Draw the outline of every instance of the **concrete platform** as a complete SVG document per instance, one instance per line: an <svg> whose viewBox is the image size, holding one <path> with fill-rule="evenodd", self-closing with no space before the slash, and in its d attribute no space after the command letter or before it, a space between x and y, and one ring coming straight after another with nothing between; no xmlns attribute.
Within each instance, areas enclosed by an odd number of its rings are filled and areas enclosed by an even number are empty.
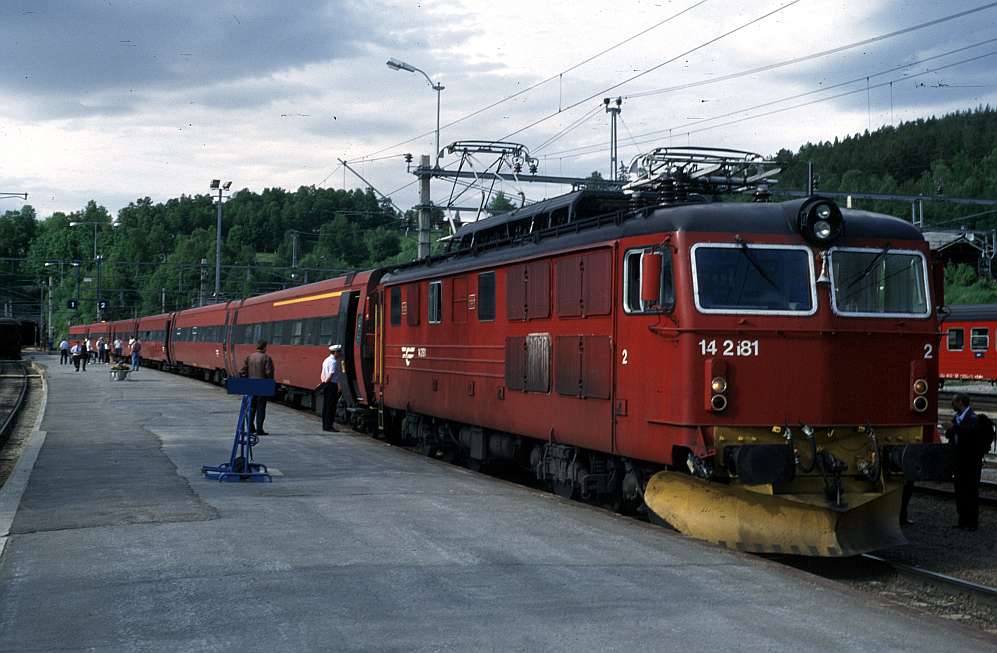
<svg viewBox="0 0 997 653"><path fill-rule="evenodd" d="M17 512L0 566L0 651L83 650L120 651L268 650L407 651L932 651L978 651L994 645L975 631L874 603L870 599L761 560L696 543L671 532L426 459L361 436L323 433L314 417L272 404L257 459L281 471L272 484L233 484L203 480L199 467L226 459L239 400L208 384L149 370L141 370L132 381L111 383L99 367L77 374L45 357L50 392L42 429L47 434Z"/></svg>

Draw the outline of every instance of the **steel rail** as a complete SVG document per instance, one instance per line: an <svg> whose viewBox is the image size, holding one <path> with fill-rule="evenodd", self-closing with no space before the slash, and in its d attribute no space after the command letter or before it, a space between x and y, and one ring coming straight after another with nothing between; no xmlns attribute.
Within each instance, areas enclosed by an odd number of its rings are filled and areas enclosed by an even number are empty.
<svg viewBox="0 0 997 653"><path fill-rule="evenodd" d="M951 589L953 588L965 593L993 602L997 602L997 588L991 587L933 571L916 566L894 561L873 554L862 554L862 558L887 566L902 574L928 581L940 586Z"/></svg>
<svg viewBox="0 0 997 653"><path fill-rule="evenodd" d="M22 372L21 383L21 387L19 391L17 399L12 407L4 418L2 424L0 424L0 444L5 443L9 434L10 429L14 422L14 420L23 405L27 392L29 384L29 377L27 367L23 362L18 362Z"/></svg>
<svg viewBox="0 0 997 653"><path fill-rule="evenodd" d="M915 491L920 494L955 499L955 492L952 490L948 490L941 488L915 485ZM993 506L997 507L997 497L985 495L979 495L979 503L982 505ZM980 481L980 489L993 489L997 488L997 483L990 481Z"/></svg>

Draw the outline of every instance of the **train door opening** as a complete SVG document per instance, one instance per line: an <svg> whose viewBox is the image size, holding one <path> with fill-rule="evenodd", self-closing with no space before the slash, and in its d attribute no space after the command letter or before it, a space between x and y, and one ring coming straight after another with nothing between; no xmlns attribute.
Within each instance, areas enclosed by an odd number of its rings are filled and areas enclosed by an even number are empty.
<svg viewBox="0 0 997 653"><path fill-rule="evenodd" d="M347 405L352 405L356 403L358 394L355 341L357 332L356 326L357 322L357 311L359 303L359 291L349 291L343 293L340 299L339 328L339 343L343 348L344 372L347 380L346 387L341 389L344 400Z"/></svg>

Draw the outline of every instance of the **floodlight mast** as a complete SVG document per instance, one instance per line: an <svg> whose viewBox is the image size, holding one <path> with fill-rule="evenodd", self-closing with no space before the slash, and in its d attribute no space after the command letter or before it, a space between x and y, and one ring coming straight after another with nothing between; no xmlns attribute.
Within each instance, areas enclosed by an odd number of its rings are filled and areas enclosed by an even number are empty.
<svg viewBox="0 0 997 653"><path fill-rule="evenodd" d="M231 187L232 181L226 181L223 185L219 179L213 179L210 183L210 189L218 192L216 218L216 253L215 276L215 283L214 296L216 301L220 301L221 297L220 278L221 280L221 262L222 250L221 243L222 221L222 210L223 192L228 191Z"/></svg>

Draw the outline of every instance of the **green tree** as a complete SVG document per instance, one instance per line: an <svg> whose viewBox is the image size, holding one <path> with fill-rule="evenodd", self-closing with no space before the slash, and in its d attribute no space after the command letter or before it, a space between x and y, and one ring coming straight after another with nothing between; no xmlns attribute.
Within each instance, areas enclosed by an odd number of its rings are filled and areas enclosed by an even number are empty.
<svg viewBox="0 0 997 653"><path fill-rule="evenodd" d="M485 209L492 215L494 215L511 211L517 208L506 196L501 190L493 196Z"/></svg>

